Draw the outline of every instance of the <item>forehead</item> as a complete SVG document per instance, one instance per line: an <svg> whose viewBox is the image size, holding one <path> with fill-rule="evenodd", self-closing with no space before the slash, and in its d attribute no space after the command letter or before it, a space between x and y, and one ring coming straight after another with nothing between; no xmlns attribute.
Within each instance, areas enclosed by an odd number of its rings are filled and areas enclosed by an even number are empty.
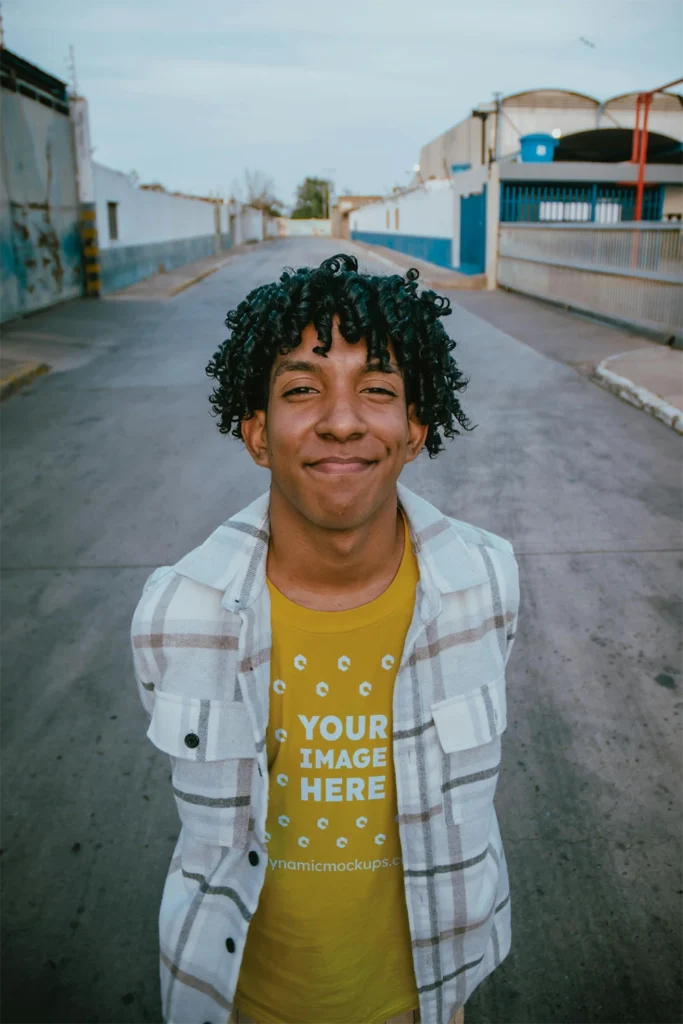
<svg viewBox="0 0 683 1024"><path fill-rule="evenodd" d="M334 364L355 365L365 365L368 360L368 354L366 342L362 337L358 343L351 343L346 340L339 330L337 316L334 317L332 328L332 346L325 356L316 353L312 350L322 344L314 325L310 324L302 331L300 344L289 353L285 355L277 354L273 366L273 370L283 362L288 361L305 359L310 362L319 363L322 368L329 368ZM397 363L396 354L392 343L388 339L387 348L392 363Z"/></svg>

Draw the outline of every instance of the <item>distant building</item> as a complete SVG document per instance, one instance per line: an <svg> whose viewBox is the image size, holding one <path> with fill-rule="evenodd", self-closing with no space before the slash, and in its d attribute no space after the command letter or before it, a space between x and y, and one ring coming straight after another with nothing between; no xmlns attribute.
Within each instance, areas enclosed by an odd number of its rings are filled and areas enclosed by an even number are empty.
<svg viewBox="0 0 683 1024"><path fill-rule="evenodd" d="M630 160L632 133L635 123L637 93L618 95L603 102L582 93L556 89L540 89L513 94L475 108L469 116L422 147L415 182L445 177L498 160L517 157L522 151L522 139L535 134L545 135L555 141L550 161L622 162ZM648 162L662 164L683 162L683 97L672 92L654 95L649 115L649 131Z"/></svg>
<svg viewBox="0 0 683 1024"><path fill-rule="evenodd" d="M632 159L637 93L624 94L602 102L585 94L559 89L542 89L513 94L475 108L468 117L423 146L411 186L378 200L365 202L350 213L351 239L382 245L470 275L488 274L490 285L494 280L499 225L513 223L553 223L622 224L634 219L638 166ZM653 95L648 122L648 153L641 220L653 222L680 220L683 213L683 98L674 92Z"/></svg>
<svg viewBox="0 0 683 1024"><path fill-rule="evenodd" d="M366 204L376 202L383 197L375 195L342 195L332 209L331 220L331 228L332 238L350 239L350 226L349 217L351 213Z"/></svg>

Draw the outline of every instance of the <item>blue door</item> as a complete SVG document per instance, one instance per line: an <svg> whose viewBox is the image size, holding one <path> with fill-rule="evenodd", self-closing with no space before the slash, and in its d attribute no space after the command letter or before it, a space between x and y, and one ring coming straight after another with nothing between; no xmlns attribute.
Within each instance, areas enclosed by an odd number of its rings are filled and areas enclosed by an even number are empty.
<svg viewBox="0 0 683 1024"><path fill-rule="evenodd" d="M485 272L486 250L486 186L484 185L482 193L477 195L461 196L460 217L460 262L459 269L462 273L471 274L476 274Z"/></svg>

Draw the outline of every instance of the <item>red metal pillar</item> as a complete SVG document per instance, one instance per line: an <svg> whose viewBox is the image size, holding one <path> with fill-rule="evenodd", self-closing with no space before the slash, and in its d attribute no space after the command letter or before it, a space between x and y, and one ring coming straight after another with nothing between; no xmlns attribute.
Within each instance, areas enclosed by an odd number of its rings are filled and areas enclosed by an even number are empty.
<svg viewBox="0 0 683 1024"><path fill-rule="evenodd" d="M638 163L640 136L640 121L641 101L642 99L641 94L638 94L636 101L635 122L632 140L632 146L631 163Z"/></svg>
<svg viewBox="0 0 683 1024"><path fill-rule="evenodd" d="M642 212L644 188L645 167L647 158L648 136L648 123L649 111L652 100L652 93L644 94L643 101L644 101L643 124L640 141L639 164L639 168L634 217L635 222L642 220Z"/></svg>

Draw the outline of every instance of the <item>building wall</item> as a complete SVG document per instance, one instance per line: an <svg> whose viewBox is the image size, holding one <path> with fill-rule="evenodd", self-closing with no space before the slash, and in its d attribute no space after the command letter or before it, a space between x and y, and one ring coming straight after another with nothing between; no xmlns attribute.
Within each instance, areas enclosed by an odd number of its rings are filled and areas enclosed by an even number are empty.
<svg viewBox="0 0 683 1024"><path fill-rule="evenodd" d="M214 213L214 204L205 200L185 198L139 188L131 184L128 175L93 162L98 233L100 250L165 242L213 234L215 230ZM117 204L118 240L111 239L109 235L107 205L110 201Z"/></svg>
<svg viewBox="0 0 683 1024"><path fill-rule="evenodd" d="M363 242L382 245L449 268L453 266L454 189L450 181L439 180L429 182L408 192L391 196L377 202L368 204L350 214L351 238Z"/></svg>
<svg viewBox="0 0 683 1024"><path fill-rule="evenodd" d="M168 271L192 261L215 253L230 244L227 206L200 199L188 198L138 188L132 184L126 174L93 162L96 218L100 253L99 257L102 292L108 292L122 288L161 271ZM108 203L116 203L117 238L111 238Z"/></svg>
<svg viewBox="0 0 683 1024"><path fill-rule="evenodd" d="M367 196L351 195L343 195L338 200L332 211L331 220L331 233L333 238L350 239L350 215L353 211L368 203L375 202L383 198L378 195Z"/></svg>
<svg viewBox="0 0 683 1024"><path fill-rule="evenodd" d="M0 179L0 287L2 294L0 318L3 322L81 294L83 281L76 172L69 114L47 106L37 100L3 88L0 92L0 141L2 164Z"/></svg>
<svg viewBox="0 0 683 1024"><path fill-rule="evenodd" d="M527 134L559 132L563 135L599 128L619 127L634 128L636 95L614 98L602 104L596 99L560 90L539 90L503 98L499 129L498 150L499 158L516 154L520 149L519 138ZM482 126L479 117L469 116L422 147L419 161L421 178L446 177L453 166L468 164L474 167L482 162ZM683 141L683 109L676 95L655 96L649 117L649 130ZM485 122L485 153L496 151L496 112L491 112Z"/></svg>
<svg viewBox="0 0 683 1024"><path fill-rule="evenodd" d="M243 242L253 242L263 240L264 234L264 216L262 211L249 206L244 206L241 211L241 237Z"/></svg>
<svg viewBox="0 0 683 1024"><path fill-rule="evenodd" d="M545 106L542 102L534 103L532 96L521 106L514 106L503 101L503 114L500 125L499 156L502 157L520 152L520 137L534 133L552 134L555 130L564 135L598 128L599 105L597 101L585 100L576 96L574 103L569 93L566 106Z"/></svg>
<svg viewBox="0 0 683 1024"><path fill-rule="evenodd" d="M501 157L516 154L520 148L520 136L537 132L550 134L557 129L564 135L596 127L596 109L576 108L546 108L540 107L518 108L508 113L504 106L500 122L498 150ZM479 118L471 117L447 131L422 149L420 156L420 174L425 180L431 176L442 177L451 172L452 168L461 165L482 166L482 124ZM496 113L490 113L485 123L484 150L486 163L490 152L495 154L496 140Z"/></svg>
<svg viewBox="0 0 683 1024"><path fill-rule="evenodd" d="M444 178L450 174L453 166L468 165L472 166L481 164L482 132L482 123L478 118L470 117L452 127L422 148L419 158L420 176L425 181L431 178ZM485 152L494 147L495 129L495 115L490 115L485 122Z"/></svg>
<svg viewBox="0 0 683 1024"><path fill-rule="evenodd" d="M332 232L331 227L332 223L330 219L300 219L278 218L278 230L280 237L330 237Z"/></svg>

